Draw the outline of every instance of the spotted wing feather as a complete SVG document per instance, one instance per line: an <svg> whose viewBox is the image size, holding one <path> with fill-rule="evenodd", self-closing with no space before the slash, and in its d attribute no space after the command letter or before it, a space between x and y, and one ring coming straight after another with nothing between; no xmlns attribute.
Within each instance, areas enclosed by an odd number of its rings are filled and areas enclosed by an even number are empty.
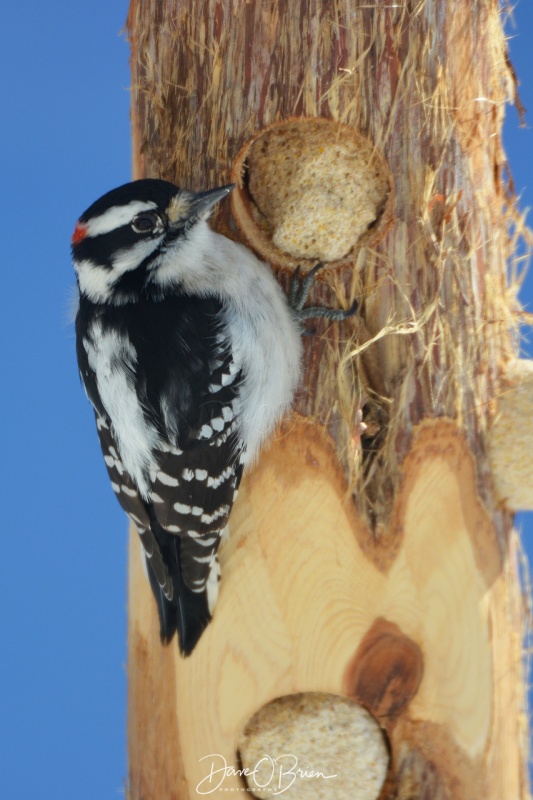
<svg viewBox="0 0 533 800"><path fill-rule="evenodd" d="M231 509L236 496L242 472L237 427L236 395L238 383L238 376L232 361L225 358L220 366L215 365L207 392L194 426L179 438L179 446L172 446L158 454L159 469L153 477L151 496L155 516L162 529L181 536L182 573L185 584L193 591L203 591L209 581L212 569L217 569L214 559L219 545L221 533L226 527Z"/></svg>

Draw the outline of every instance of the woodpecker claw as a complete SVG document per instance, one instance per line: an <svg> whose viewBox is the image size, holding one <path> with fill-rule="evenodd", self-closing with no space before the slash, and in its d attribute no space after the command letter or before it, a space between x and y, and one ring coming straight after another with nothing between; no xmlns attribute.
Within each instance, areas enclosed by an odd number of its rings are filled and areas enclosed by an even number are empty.
<svg viewBox="0 0 533 800"><path fill-rule="evenodd" d="M316 273L325 265L320 261L305 275L304 279L300 279L300 267L298 266L294 273L289 290L288 299L289 304L296 313L300 320L312 318L324 318L334 321L340 321L348 318L352 316L357 312L358 305L356 300L348 310L338 309L332 309L321 307L303 307L309 295Z"/></svg>
<svg viewBox="0 0 533 800"><path fill-rule="evenodd" d="M291 282L288 295L288 302L291 308L297 310L298 296L300 288L300 282L299 278L300 274L300 268L301 267L297 266L292 279Z"/></svg>

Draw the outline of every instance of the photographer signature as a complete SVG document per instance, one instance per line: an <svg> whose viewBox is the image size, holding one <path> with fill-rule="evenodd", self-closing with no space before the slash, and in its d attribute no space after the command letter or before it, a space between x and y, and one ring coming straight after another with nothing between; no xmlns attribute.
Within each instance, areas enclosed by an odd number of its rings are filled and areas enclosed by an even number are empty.
<svg viewBox="0 0 533 800"><path fill-rule="evenodd" d="M303 770L298 765L298 758L292 754L284 754L275 758L265 755L258 761L253 769L247 767L240 769L227 764L225 757L220 754L211 754L201 757L200 762L209 760L209 772L197 785L196 790L198 794L206 795L215 791L221 787L226 777L246 777L250 788L267 789L275 796L281 794L291 787L297 779L318 779L329 780L338 776L335 775L325 775L322 771L312 770Z"/></svg>

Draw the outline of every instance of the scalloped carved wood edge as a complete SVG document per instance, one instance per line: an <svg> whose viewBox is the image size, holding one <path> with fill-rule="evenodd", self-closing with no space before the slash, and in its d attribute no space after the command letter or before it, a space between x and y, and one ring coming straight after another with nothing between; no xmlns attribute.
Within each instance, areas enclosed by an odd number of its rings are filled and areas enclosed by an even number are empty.
<svg viewBox="0 0 533 800"><path fill-rule="evenodd" d="M130 548L129 732L131 800L197 797L196 788L205 775L210 754L218 754L236 768L236 744L250 717L266 702L291 693L318 691L352 697L370 710L390 737L392 764L385 797L420 797L426 781L439 793L430 795L458 800L524 798L525 786L518 745L521 619L507 617L512 606L512 557L502 563L492 523L477 497L474 465L463 436L452 422L434 421L420 425L404 467L391 529L380 543L373 542L346 497L346 488L333 443L320 427L296 417L289 420L243 485L231 519L231 536L221 550L222 584L214 620L190 658L181 660L174 644L164 650L159 644L156 614L134 536ZM243 787L239 776L228 774L217 797ZM406 794L408 787L418 782L419 794Z"/></svg>

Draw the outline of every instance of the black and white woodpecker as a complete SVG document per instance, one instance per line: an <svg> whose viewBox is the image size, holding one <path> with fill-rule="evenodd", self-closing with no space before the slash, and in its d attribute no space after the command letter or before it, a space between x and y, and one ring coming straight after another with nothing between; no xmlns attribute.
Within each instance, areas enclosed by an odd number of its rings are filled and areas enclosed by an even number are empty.
<svg viewBox="0 0 533 800"><path fill-rule="evenodd" d="M166 181L146 179L124 185L100 197L78 220L72 238L72 253L79 294L76 322L77 354L81 379L95 413L98 435L112 485L121 505L138 529L149 578L159 612L161 641L168 643L177 629L181 653L190 654L210 620L217 598L220 573L217 553L245 467L252 462L291 404L300 376L302 349L300 319L315 315L341 320L353 312L303 308L313 276L294 283L288 300L268 267L246 248L214 232L206 222L214 205L234 188L233 184L198 194L183 190Z"/></svg>

